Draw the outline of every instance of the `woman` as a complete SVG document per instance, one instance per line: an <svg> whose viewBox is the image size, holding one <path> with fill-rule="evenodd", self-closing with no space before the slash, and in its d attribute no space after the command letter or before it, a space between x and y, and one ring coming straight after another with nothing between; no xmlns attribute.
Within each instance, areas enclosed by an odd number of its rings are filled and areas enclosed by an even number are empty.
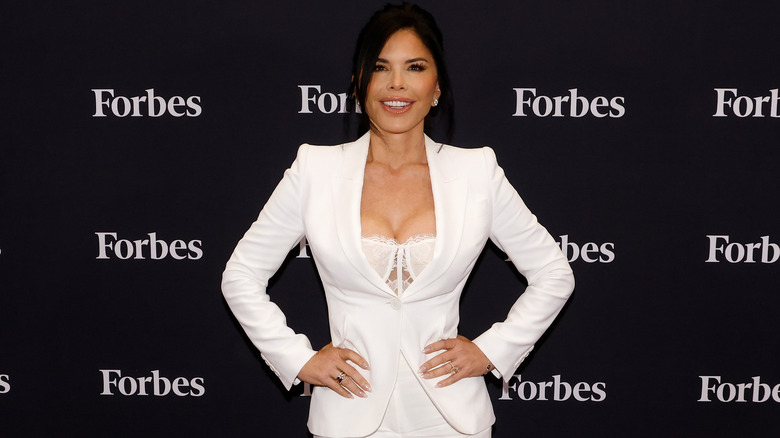
<svg viewBox="0 0 780 438"><path fill-rule="evenodd" d="M442 56L441 35L431 15L418 7L407 4L387 7L373 16L361 33L354 59L352 92L369 126L368 132L355 142L334 146L304 146L256 220L236 248L224 272L223 291L230 308L268 364L288 389L300 380L314 385L308 426L315 437L468 436L489 437L494 415L482 375L492 372L508 380L561 309L573 289L573 276L566 260L548 232L538 224L504 176L491 149L462 149L436 143L425 135L424 126L432 107L449 102L449 84ZM295 333L286 325L284 315L265 293L268 282L297 241L306 235L325 291L332 342L316 352L304 335ZM529 283L510 310L507 318L472 341L457 334L459 298L468 276L489 237L504 251Z"/></svg>

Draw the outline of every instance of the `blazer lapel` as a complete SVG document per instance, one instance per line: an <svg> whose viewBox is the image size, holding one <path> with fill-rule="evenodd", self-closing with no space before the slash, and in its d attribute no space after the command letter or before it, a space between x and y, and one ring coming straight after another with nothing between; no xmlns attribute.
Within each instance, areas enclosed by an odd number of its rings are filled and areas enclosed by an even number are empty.
<svg viewBox="0 0 780 438"><path fill-rule="evenodd" d="M361 239L362 226L360 212L364 174L370 137L370 133L367 133L354 142L338 146L343 148L344 159L340 171L333 174L331 186L331 194L333 202L338 237L347 259L359 273L380 290L390 295L395 296L394 292L382 280L363 254Z"/></svg>
<svg viewBox="0 0 780 438"><path fill-rule="evenodd" d="M459 176L457 169L444 147L426 136L426 151L432 187L436 220L436 240L433 259L403 294L406 297L424 289L443 275L448 269L457 254L462 237L468 190L466 179Z"/></svg>

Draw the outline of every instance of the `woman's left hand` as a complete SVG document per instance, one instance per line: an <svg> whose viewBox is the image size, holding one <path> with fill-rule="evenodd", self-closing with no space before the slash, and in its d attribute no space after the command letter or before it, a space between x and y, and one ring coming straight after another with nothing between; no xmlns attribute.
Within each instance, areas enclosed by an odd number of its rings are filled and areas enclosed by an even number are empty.
<svg viewBox="0 0 780 438"><path fill-rule="evenodd" d="M489 360L479 347L464 336L459 335L455 338L446 339L435 342L425 347L424 352L428 353L441 350L445 350L423 364L418 371L426 380L450 374L449 377L437 383L436 387L443 387L448 386L466 377L477 377L483 375L494 368Z"/></svg>

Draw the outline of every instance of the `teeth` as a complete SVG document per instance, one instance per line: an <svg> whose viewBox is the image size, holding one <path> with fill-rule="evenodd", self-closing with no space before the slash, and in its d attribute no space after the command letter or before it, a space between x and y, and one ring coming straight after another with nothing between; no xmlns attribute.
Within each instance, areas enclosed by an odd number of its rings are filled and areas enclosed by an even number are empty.
<svg viewBox="0 0 780 438"><path fill-rule="evenodd" d="M411 104L411 102L393 101L385 101L384 104L393 108L402 108L407 106Z"/></svg>

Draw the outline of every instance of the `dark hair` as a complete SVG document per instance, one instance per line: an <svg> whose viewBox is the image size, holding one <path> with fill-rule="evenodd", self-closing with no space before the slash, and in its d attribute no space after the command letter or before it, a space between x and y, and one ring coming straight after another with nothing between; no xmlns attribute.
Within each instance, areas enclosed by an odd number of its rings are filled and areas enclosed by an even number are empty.
<svg viewBox="0 0 780 438"><path fill-rule="evenodd" d="M438 106L432 107L425 120L425 130L428 134L432 128L433 118L442 119L448 143L451 139L452 133L454 104L450 82L444 59L443 36L432 15L418 6L405 2L400 5L387 4L384 8L374 14L360 32L353 57L352 78L349 91L350 101L354 111L356 103L361 108L366 108L365 103L368 86L372 78L375 65L380 53L390 36L401 30L411 30L416 34L431 53L437 69L438 82L441 93ZM371 122L364 110L359 116L360 120L359 132L364 132L371 127Z"/></svg>

